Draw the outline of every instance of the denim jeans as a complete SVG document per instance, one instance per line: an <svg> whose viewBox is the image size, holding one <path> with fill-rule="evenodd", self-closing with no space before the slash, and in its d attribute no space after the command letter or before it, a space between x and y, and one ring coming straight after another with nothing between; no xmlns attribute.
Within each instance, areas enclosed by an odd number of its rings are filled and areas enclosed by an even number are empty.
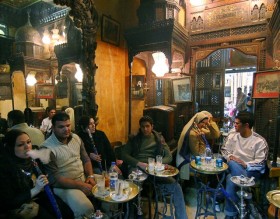
<svg viewBox="0 0 280 219"><path fill-rule="evenodd" d="M183 192L180 185L176 182L172 182L174 183L170 183L158 184L161 190L167 193L173 193L173 197L172 201L174 205L175 211L175 218L183 219L187 219L188 218L187 215L185 203L184 199ZM163 217L166 218L168 217ZM168 218L170 218L169 216Z"/></svg>
<svg viewBox="0 0 280 219"><path fill-rule="evenodd" d="M259 179L261 175L259 171L246 171L243 166L234 161L230 161L226 164L228 164L228 167L229 173L226 178L226 191L235 203L237 203L239 198L238 197L236 193L240 188L229 179L233 176L238 176L243 175L249 177L255 177L255 180ZM225 210L225 215L230 216L236 216L238 213L236 209L232 203L226 199Z"/></svg>

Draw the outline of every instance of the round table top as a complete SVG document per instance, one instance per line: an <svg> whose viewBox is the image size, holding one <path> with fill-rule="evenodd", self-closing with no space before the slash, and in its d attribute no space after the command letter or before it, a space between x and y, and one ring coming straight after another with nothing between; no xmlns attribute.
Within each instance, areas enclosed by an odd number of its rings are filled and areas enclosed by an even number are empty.
<svg viewBox="0 0 280 219"><path fill-rule="evenodd" d="M191 167L195 170L200 173L207 174L218 174L223 172L227 170L228 169L228 165L227 164L223 162L223 166L221 167L217 167L211 164L203 165L204 164L200 165L197 165L195 162L195 160L192 160L190 164Z"/></svg>
<svg viewBox="0 0 280 219"><path fill-rule="evenodd" d="M271 190L273 191L269 191L266 195L268 201L275 206L275 207L280 208L280 190Z"/></svg>
<svg viewBox="0 0 280 219"><path fill-rule="evenodd" d="M167 164L166 165L165 163L164 168L163 170L156 171L158 170L149 171L148 166L145 171L150 175L160 177L169 177L176 176L179 172L179 170L177 168Z"/></svg>
<svg viewBox="0 0 280 219"><path fill-rule="evenodd" d="M128 182L128 188L125 188L123 192L124 192L124 196L118 199L116 198L115 200L114 196L115 194L114 192L110 192L108 188L106 195L99 195L98 192L97 185L95 185L92 189L92 194L99 200L111 203L122 203L127 202L131 200L137 196L139 192L139 189L137 185L132 182L128 181L125 182Z"/></svg>

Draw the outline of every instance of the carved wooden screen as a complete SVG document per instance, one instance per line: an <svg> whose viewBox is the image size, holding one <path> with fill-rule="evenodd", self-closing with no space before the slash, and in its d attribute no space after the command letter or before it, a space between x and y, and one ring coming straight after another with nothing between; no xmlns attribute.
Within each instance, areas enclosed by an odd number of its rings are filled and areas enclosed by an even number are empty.
<svg viewBox="0 0 280 219"><path fill-rule="evenodd" d="M223 66L224 66L224 54L223 50L218 50L212 54L204 60L197 63L196 86L196 101L198 105L199 110L204 110L208 111L212 113L214 117L223 117L224 109L224 74L225 70Z"/></svg>

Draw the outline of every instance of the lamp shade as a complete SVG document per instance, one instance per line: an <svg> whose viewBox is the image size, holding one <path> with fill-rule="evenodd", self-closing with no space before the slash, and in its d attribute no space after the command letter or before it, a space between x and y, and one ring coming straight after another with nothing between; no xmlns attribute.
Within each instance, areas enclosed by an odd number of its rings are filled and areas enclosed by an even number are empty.
<svg viewBox="0 0 280 219"><path fill-rule="evenodd" d="M155 62L152 68L152 72L154 72L155 73L157 77L161 77L165 75L164 74L168 72L169 68L168 70L168 65L166 63L166 58L164 53L160 52L157 52L152 54L154 61Z"/></svg>

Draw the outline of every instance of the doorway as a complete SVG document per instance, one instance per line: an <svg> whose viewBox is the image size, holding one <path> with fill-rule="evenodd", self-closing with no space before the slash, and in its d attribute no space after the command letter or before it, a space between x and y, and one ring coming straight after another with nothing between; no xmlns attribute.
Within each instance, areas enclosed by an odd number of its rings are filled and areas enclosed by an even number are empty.
<svg viewBox="0 0 280 219"><path fill-rule="evenodd" d="M253 73L256 72L257 60L257 56L247 55L236 49L230 48L225 49L220 49L213 52L203 60L196 62L196 78L195 97L196 105L199 111L205 110L211 112L215 118L220 118L229 117L229 113L230 109L235 107L237 92L237 88L241 87L243 92L247 94L252 91L253 77Z"/></svg>

